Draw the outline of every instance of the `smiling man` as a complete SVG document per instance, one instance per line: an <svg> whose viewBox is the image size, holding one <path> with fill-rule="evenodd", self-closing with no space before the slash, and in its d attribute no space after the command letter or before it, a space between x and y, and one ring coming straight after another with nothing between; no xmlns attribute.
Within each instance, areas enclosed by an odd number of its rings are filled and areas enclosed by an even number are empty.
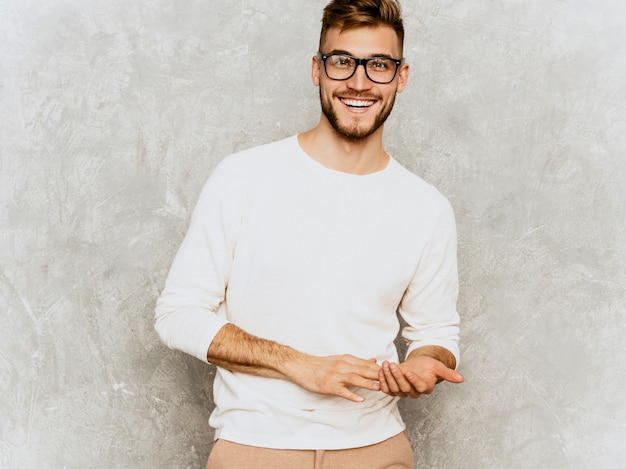
<svg viewBox="0 0 626 469"><path fill-rule="evenodd" d="M319 50L312 60L312 81L319 89L322 112L318 125L307 132L229 156L218 165L202 191L187 234L176 257L156 309L156 330L166 344L217 366L214 388L215 407L209 422L216 430L216 440L208 462L208 468L412 468L412 453L396 403L399 398L431 393L438 381L463 382L463 377L455 370L459 358L458 339L456 236L454 218L449 202L435 189L404 168L382 148L382 132L397 94L406 88L410 68L402 59L404 33L399 5L393 0L333 0L324 10ZM393 343L399 331L397 312L408 322L401 333L408 344L407 356L401 361Z"/></svg>

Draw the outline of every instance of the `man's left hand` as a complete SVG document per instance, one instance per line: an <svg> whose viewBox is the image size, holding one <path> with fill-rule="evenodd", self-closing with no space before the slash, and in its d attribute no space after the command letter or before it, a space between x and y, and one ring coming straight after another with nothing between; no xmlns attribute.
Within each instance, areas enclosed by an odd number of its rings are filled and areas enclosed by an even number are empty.
<svg viewBox="0 0 626 469"><path fill-rule="evenodd" d="M464 379L462 375L435 358L417 354L419 355L409 356L405 362L398 364L387 361L383 362L382 366L379 372L379 379L382 391L392 396L418 398L422 394L428 394L432 393L437 383L443 380L455 383L461 383Z"/></svg>

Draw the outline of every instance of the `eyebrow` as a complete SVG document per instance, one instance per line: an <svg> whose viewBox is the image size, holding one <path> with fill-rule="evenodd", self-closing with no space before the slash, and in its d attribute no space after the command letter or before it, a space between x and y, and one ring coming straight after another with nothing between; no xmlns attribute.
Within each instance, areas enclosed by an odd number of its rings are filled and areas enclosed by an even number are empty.
<svg viewBox="0 0 626 469"><path fill-rule="evenodd" d="M331 55L336 54L345 55L357 58L355 55L348 51L343 50L339 49L334 49L329 52L325 54L327 55ZM394 59L394 57L388 54L384 53L377 53L370 55L369 59L370 58L385 58Z"/></svg>

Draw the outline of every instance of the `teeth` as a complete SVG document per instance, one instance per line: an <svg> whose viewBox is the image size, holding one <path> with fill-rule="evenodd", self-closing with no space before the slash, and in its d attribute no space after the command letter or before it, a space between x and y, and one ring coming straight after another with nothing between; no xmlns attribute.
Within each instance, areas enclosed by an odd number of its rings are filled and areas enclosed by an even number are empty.
<svg viewBox="0 0 626 469"><path fill-rule="evenodd" d="M365 101L353 99L343 99L342 102L343 102L347 105L353 107L360 107L362 108L369 107L374 103L371 101Z"/></svg>

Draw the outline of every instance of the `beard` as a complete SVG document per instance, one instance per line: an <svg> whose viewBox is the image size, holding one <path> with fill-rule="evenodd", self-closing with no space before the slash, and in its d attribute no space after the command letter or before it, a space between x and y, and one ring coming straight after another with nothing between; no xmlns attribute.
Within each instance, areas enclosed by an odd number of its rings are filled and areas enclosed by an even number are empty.
<svg viewBox="0 0 626 469"><path fill-rule="evenodd" d="M374 122L367 128L357 121L344 123L340 122L331 100L323 95L320 87L319 92L322 111L325 116L337 134L349 141L356 142L366 139L379 129L385 122L389 116L393 108L395 101L395 93L391 98L389 102L381 109L375 117ZM342 94L342 96L358 99L359 98L367 98L372 96L355 94L351 95Z"/></svg>

